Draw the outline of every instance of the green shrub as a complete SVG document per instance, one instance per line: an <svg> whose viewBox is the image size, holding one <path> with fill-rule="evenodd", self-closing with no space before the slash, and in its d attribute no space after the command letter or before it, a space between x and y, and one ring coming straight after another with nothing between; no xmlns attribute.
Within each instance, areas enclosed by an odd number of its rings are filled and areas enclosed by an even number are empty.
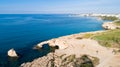
<svg viewBox="0 0 120 67"><path fill-rule="evenodd" d="M84 62L80 64L80 67L93 67L93 64L91 59L89 59L87 55L83 55L81 58L83 61Z"/></svg>

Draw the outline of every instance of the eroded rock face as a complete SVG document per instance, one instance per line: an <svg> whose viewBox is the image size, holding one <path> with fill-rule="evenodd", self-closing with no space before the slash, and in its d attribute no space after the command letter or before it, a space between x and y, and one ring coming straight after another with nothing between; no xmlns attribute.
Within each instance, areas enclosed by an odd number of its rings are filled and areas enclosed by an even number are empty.
<svg viewBox="0 0 120 67"><path fill-rule="evenodd" d="M43 48L41 47L45 44L47 44L52 47L58 46L60 50L61 49L64 49L68 47L68 43L67 45L66 42L64 40L60 39L50 39L52 40L42 42L37 45L37 48ZM35 48L36 48L36 47L35 46Z"/></svg>
<svg viewBox="0 0 120 67"><path fill-rule="evenodd" d="M18 56L15 50L14 49L10 49L8 52L8 56L11 57L18 57Z"/></svg>
<svg viewBox="0 0 120 67"><path fill-rule="evenodd" d="M49 53L48 55L37 59L31 62L25 63L20 66L23 67L94 67L94 66L91 59L88 59L90 58L85 55L82 56L77 58L74 54L72 55L68 55L68 56L64 54L64 55L59 56L54 54L55 53Z"/></svg>
<svg viewBox="0 0 120 67"><path fill-rule="evenodd" d="M51 40L49 43L50 46L58 46L60 50L61 49L64 49L68 47L68 46L65 41L64 41L61 39L53 39L55 40Z"/></svg>
<svg viewBox="0 0 120 67"><path fill-rule="evenodd" d="M42 58L35 59L35 60L31 62L25 63L22 64L21 67L52 67L53 63L53 53L49 53L47 56L43 56Z"/></svg>

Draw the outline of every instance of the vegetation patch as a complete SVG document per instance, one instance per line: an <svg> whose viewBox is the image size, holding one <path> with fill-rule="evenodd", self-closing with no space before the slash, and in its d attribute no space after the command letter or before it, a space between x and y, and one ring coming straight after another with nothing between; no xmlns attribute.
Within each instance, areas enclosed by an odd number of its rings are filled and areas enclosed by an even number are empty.
<svg viewBox="0 0 120 67"><path fill-rule="evenodd" d="M89 59L89 57L87 55L83 55L80 59L82 60L82 64L81 62L80 67L94 67L91 59Z"/></svg>
<svg viewBox="0 0 120 67"><path fill-rule="evenodd" d="M95 34L89 33L87 33L83 35L83 38L89 38Z"/></svg>
<svg viewBox="0 0 120 67"><path fill-rule="evenodd" d="M107 47L115 47L120 48L120 29L115 29L117 30L110 30L97 35L97 34L93 37L91 38L97 40L100 44L101 45Z"/></svg>
<svg viewBox="0 0 120 67"><path fill-rule="evenodd" d="M70 67L68 66L77 67L94 67L93 61L94 62L98 62L98 59L97 59L93 57L92 56L93 60L92 60L86 55L81 56L83 57L76 58L75 55L70 55L66 57L62 60L62 63L60 67Z"/></svg>

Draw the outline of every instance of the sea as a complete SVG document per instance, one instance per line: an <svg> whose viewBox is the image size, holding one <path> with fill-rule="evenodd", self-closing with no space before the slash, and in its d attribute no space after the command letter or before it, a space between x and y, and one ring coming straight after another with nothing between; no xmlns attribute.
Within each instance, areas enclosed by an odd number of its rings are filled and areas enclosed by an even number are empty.
<svg viewBox="0 0 120 67"><path fill-rule="evenodd" d="M74 14L0 14L0 67L19 67L21 64L26 62L30 62L35 59L39 57L41 57L47 55L51 50L51 48L46 45L42 49L36 50L33 49L34 46L43 41L50 40L48 39L56 38L62 36L74 34L83 32L94 31L103 30L103 28L101 26L104 21L102 20L98 20L97 18L93 17L82 17L78 15ZM14 48L19 56L18 58L11 58L7 56L7 51L12 48Z"/></svg>

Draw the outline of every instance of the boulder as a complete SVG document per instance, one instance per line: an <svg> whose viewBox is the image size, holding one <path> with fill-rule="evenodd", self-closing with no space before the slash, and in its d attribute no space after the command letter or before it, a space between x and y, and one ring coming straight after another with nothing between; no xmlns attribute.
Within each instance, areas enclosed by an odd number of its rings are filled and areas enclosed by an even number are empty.
<svg viewBox="0 0 120 67"><path fill-rule="evenodd" d="M8 56L11 57L18 57L18 56L15 50L13 48L8 51Z"/></svg>

